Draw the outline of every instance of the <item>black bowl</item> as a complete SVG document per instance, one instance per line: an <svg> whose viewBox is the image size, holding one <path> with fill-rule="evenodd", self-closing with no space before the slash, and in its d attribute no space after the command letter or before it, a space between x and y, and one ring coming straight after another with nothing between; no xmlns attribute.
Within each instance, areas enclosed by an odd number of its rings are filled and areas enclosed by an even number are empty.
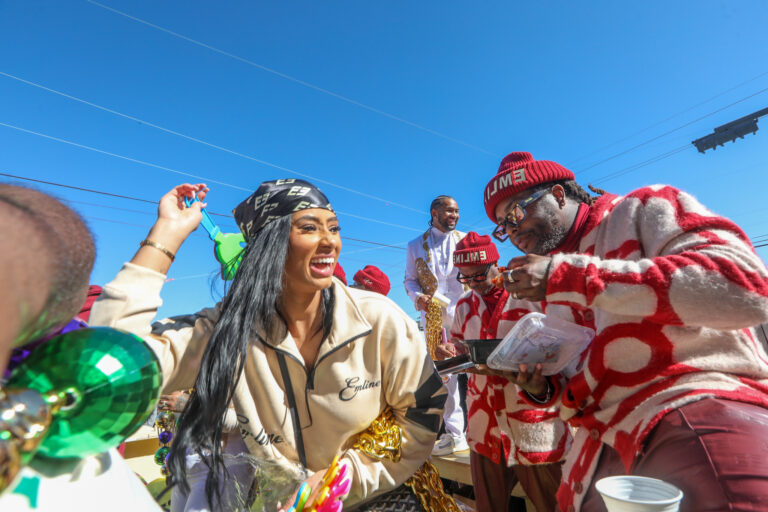
<svg viewBox="0 0 768 512"><path fill-rule="evenodd" d="M502 339L469 339L462 342L467 345L472 361L477 364L486 364L488 357L498 345Z"/></svg>

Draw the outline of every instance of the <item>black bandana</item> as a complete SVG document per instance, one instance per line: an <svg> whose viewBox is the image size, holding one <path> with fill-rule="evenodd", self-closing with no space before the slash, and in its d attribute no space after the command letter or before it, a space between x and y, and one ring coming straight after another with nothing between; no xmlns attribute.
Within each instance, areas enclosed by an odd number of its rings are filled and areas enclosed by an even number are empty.
<svg viewBox="0 0 768 512"><path fill-rule="evenodd" d="M328 199L318 188L306 181L299 179L281 179L263 182L255 192L233 210L234 217L247 242L249 242L257 232L270 222L300 210L314 208L321 208L333 211Z"/></svg>

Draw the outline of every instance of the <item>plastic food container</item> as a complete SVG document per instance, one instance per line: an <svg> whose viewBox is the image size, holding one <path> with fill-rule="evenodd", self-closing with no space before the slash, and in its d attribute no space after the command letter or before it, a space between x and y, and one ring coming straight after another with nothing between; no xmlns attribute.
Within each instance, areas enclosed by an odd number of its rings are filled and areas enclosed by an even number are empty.
<svg viewBox="0 0 768 512"><path fill-rule="evenodd" d="M462 341L468 348L470 357L475 364L486 364L488 357L498 345L501 341L501 339L471 339Z"/></svg>
<svg viewBox="0 0 768 512"><path fill-rule="evenodd" d="M553 375L559 373L576 361L594 337L594 330L561 319L534 312L523 316L502 340L497 347L487 358L487 363L490 368L511 371L517 371L520 364L524 363L528 365L531 372L535 364L543 363L542 375Z"/></svg>

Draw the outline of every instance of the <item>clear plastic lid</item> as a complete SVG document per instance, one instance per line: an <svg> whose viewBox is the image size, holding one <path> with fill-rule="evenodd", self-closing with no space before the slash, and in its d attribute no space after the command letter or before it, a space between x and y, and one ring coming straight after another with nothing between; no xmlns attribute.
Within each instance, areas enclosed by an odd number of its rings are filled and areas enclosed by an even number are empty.
<svg viewBox="0 0 768 512"><path fill-rule="evenodd" d="M530 372L535 364L542 363L542 375L552 375L560 373L567 367L578 360L579 356L588 346L595 334L594 330L554 317L549 317L541 313L534 312L526 315L520 319L488 357L487 364L490 368L509 371L517 371L520 364L524 363L529 365Z"/></svg>

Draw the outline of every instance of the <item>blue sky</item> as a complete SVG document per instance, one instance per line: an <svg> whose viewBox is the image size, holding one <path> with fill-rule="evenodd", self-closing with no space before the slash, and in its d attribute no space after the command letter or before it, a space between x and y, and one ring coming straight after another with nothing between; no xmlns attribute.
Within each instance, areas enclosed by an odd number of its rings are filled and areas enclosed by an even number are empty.
<svg viewBox="0 0 768 512"><path fill-rule="evenodd" d="M482 190L506 153L521 149L575 170L578 180L621 194L648 183L669 183L689 191L712 209L737 221L752 238L768 235L765 167L768 160L768 117L757 134L701 155L688 143L722 124L768 106L768 6L764 1L634 2L510 2L209 1L45 0L0 1L0 172L154 201L177 183L203 181L210 185L209 210L226 214L264 180L305 174L328 183L318 183L340 213L343 236L403 247L426 228L428 202L439 193L456 196L461 210L460 229L489 233L491 226L482 208ZM38 183L39 188L66 200L85 217L97 239L98 255L92 281L104 285L131 256L153 221L153 205ZM181 249L163 292L163 315L191 312L214 302L216 266L209 241L200 229ZM379 266L393 282L390 296L409 313L415 312L402 287L406 251L346 240L340 260L349 276L368 263ZM517 255L511 244L500 247L503 259ZM233 221L216 218L225 231L235 230ZM197 139L172 134L147 123ZM757 251L765 260L767 247Z"/></svg>

